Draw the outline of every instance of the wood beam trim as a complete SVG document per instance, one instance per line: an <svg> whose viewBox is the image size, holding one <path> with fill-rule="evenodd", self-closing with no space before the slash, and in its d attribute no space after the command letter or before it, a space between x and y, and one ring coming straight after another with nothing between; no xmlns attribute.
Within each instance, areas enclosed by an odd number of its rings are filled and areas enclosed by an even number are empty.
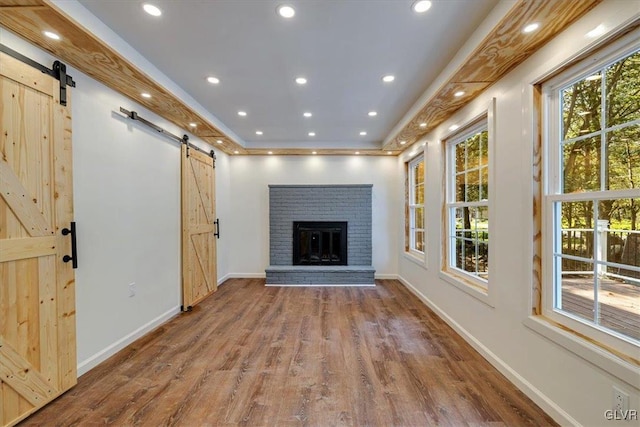
<svg viewBox="0 0 640 427"><path fill-rule="evenodd" d="M257 149L253 148L251 149L247 149L237 154L258 155L269 155L269 151L274 155L312 155L312 151L319 155L352 156L357 152L363 156L391 156L389 155L397 156L401 152L398 150L392 150L390 155L385 151L377 149L298 149L277 149L279 148L271 149Z"/></svg>
<svg viewBox="0 0 640 427"><path fill-rule="evenodd" d="M597 5L603 0L581 0L577 1L555 0L522 0L517 2L474 50L469 54L458 68L403 128L382 149L399 149L401 141L406 141L406 146L410 146L438 126L462 107L470 102L489 86L497 81L572 23ZM530 22L539 22L542 26L536 33L522 34L522 28ZM465 90L465 95L456 99L452 94L459 90ZM427 127L420 127L420 123L426 123Z"/></svg>
<svg viewBox="0 0 640 427"><path fill-rule="evenodd" d="M33 1L25 3L40 3L40 7L26 7L0 6L0 24L23 38L47 51L98 81L149 109L183 129L187 129L196 136L204 135L208 144L211 137L225 142L213 146L229 154L243 147L147 75L101 40L61 11L49 1L41 2ZM46 28L55 30L62 38L58 41L47 40L41 32ZM149 100L142 97L141 93L145 91L153 95ZM188 123L197 123L196 128L191 128Z"/></svg>

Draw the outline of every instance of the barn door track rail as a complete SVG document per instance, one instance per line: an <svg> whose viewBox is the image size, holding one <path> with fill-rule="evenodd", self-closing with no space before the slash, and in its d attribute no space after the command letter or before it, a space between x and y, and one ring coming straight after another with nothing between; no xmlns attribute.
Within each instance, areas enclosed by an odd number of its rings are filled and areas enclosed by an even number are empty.
<svg viewBox="0 0 640 427"><path fill-rule="evenodd" d="M11 49L7 46L3 44L0 44L0 51L34 68L39 70L43 73L53 77L60 82L60 105L67 106L67 95L66 97L67 86L73 87L77 86L72 77L66 74L66 65L58 60L54 61L52 69L50 69L27 57Z"/></svg>
<svg viewBox="0 0 640 427"><path fill-rule="evenodd" d="M167 131L161 127L141 117L134 111L130 111L120 106L120 112L124 114L129 118L133 120L138 121L173 140L186 145L187 151L187 158L189 155L189 149L193 149L211 157L213 160L213 166L215 169L215 164L216 156L214 150L207 151L198 147L193 144L189 142L189 138L186 134L180 137Z"/></svg>

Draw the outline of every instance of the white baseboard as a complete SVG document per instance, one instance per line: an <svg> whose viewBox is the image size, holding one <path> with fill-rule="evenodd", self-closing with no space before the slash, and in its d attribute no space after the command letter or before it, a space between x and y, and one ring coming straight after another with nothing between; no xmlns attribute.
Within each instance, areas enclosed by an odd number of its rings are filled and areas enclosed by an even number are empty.
<svg viewBox="0 0 640 427"><path fill-rule="evenodd" d="M147 323L99 352L79 363L77 367L78 377L84 374L113 355L160 325L164 323L174 316L180 313L180 307L176 306Z"/></svg>
<svg viewBox="0 0 640 427"><path fill-rule="evenodd" d="M580 423L534 386L465 329L410 283L402 277L398 275L398 280L459 334L468 343L476 350L493 366L504 375L517 387L531 399L556 421L561 425L571 425L578 426Z"/></svg>
<svg viewBox="0 0 640 427"><path fill-rule="evenodd" d="M219 286L224 283L227 279L232 278L229 276L231 276L230 274L226 274L226 275L218 279L218 286Z"/></svg>
<svg viewBox="0 0 640 427"><path fill-rule="evenodd" d="M264 278L266 277L266 273L262 272L264 273L230 273L225 276L226 279L235 278Z"/></svg>

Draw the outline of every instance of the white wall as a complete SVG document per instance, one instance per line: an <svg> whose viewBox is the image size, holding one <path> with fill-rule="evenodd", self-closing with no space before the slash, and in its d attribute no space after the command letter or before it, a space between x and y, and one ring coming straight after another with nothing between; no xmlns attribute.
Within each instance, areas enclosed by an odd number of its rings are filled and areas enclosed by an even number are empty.
<svg viewBox="0 0 640 427"><path fill-rule="evenodd" d="M531 310L532 274L532 151L531 84L595 43L584 34L602 23L609 30L640 16L640 2L610 0L604 2L502 79L426 137L426 200L428 268L422 267L400 255L399 273L403 280L412 287L495 365L549 413L564 424L608 425L603 413L612 407L612 386L617 385L631 395L630 408L640 410L640 376L638 369L613 357L600 354L605 353L565 337L575 348L575 353L547 338L557 336L551 333L540 334L525 325ZM439 274L440 256L443 157L441 140L446 137L452 124L463 125L486 110L493 96L496 100L496 149L494 156L495 190L492 195L491 243L494 251L490 269L490 287L494 308L443 280ZM410 157L407 151L395 167L401 171L402 161ZM620 372L619 377L611 374L608 370ZM400 182L395 191L403 191ZM397 230L401 233L402 223Z"/></svg>
<svg viewBox="0 0 640 427"><path fill-rule="evenodd" d="M68 71L78 86L71 90L72 104L74 208L78 232L79 267L76 271L77 341L79 372L83 373L149 330L180 311L181 231L180 216L180 145L162 135L124 117L119 111L119 107L137 111L141 116L179 136L185 132L69 66ZM217 152L217 212L223 224L229 219L229 160L225 153ZM0 42L45 65L51 66L54 58L0 28ZM218 242L218 260L219 278L229 273L225 234ZM129 297L129 285L135 281L136 295ZM191 135L191 141L203 147L211 148Z"/></svg>
<svg viewBox="0 0 640 427"><path fill-rule="evenodd" d="M372 229L373 263L377 278L397 274L397 254L399 250L399 237L396 233L400 219L396 206L401 202L403 193L398 193L396 189L400 176L396 167L397 161L394 157L338 156L311 156L232 156L230 162L232 194L231 204L234 217L231 226L233 241L230 246L230 269L237 277L264 277L265 269L269 264L269 216L268 185L273 184L373 184L372 201Z"/></svg>

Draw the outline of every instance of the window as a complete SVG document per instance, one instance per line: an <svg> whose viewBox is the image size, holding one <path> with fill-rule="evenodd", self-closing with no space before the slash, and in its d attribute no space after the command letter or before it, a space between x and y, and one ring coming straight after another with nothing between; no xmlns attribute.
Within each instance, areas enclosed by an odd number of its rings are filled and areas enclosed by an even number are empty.
<svg viewBox="0 0 640 427"><path fill-rule="evenodd" d="M424 254L425 235L424 220L424 178L425 174L424 167L424 156L419 156L408 163L408 221L408 237L407 241L408 245L408 251L420 255Z"/></svg>
<svg viewBox="0 0 640 427"><path fill-rule="evenodd" d="M544 85L547 125L545 153L543 240L544 265L543 312L547 316L605 345L629 354L637 352L640 340L640 229L640 44L634 40L631 45L612 47L575 66Z"/></svg>
<svg viewBox="0 0 640 427"><path fill-rule="evenodd" d="M489 136L487 119L485 118L446 141L446 210L444 230L446 234L445 251L445 270L468 280L486 290L488 281L489 268Z"/></svg>

